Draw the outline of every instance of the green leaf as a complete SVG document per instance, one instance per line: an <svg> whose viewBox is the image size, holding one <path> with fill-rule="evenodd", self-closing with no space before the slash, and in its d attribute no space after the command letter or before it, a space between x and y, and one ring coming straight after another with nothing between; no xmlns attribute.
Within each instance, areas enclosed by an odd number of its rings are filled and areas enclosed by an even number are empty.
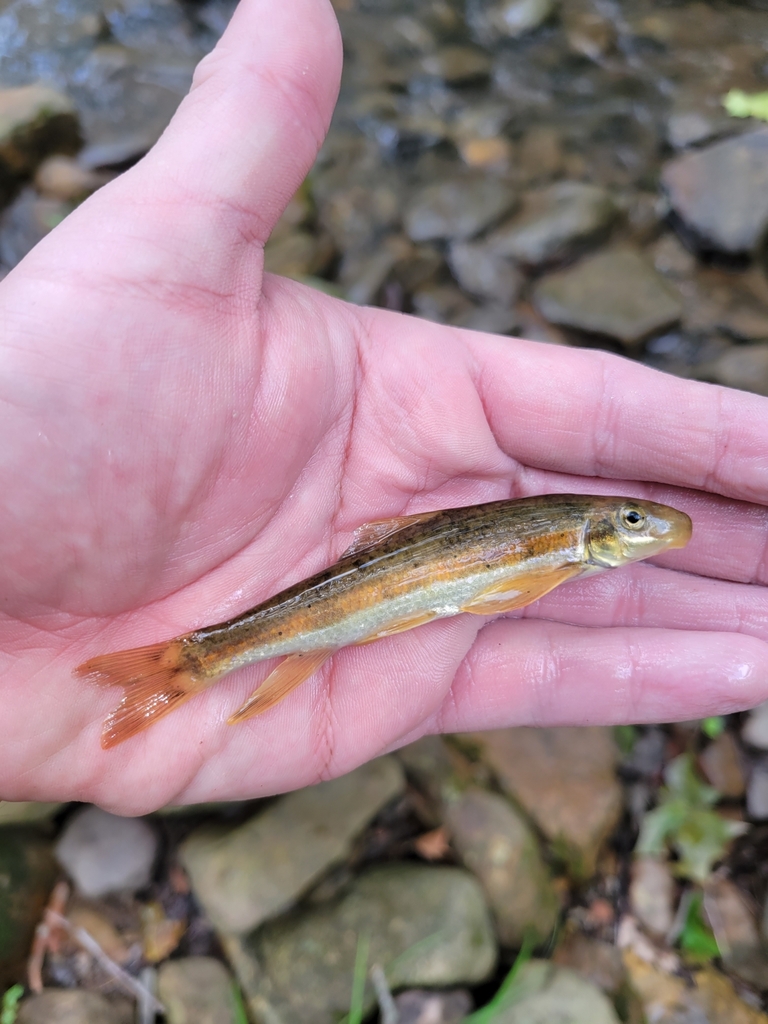
<svg viewBox="0 0 768 1024"><path fill-rule="evenodd" d="M248 1017L241 992L236 982L233 982L231 990L234 1009L234 1024L249 1024ZM0 1024L5 1024L5 1022L0 1022Z"/></svg>
<svg viewBox="0 0 768 1024"><path fill-rule="evenodd" d="M364 1001L369 951L369 936L361 933L358 938L352 983L352 988L348 1018L348 1024L362 1024L364 1013Z"/></svg>
<svg viewBox="0 0 768 1024"><path fill-rule="evenodd" d="M490 1024L496 1016L511 1005L515 1000L519 974L522 968L531 958L536 942L531 933L525 935L521 949L510 970L505 977L496 993L486 1006L479 1009L463 1019L462 1024Z"/></svg>
<svg viewBox="0 0 768 1024"><path fill-rule="evenodd" d="M739 89L731 89L722 100L723 105L730 116L740 118L752 117L768 121L768 92L748 94Z"/></svg>
<svg viewBox="0 0 768 1024"><path fill-rule="evenodd" d="M626 756L631 753L637 736L637 730L635 726L629 725L618 725L613 728L614 739L622 755Z"/></svg>
<svg viewBox="0 0 768 1024"><path fill-rule="evenodd" d="M710 739L715 739L724 732L726 722L724 716L715 716L706 718L701 721L701 728L703 733Z"/></svg>
<svg viewBox="0 0 768 1024"><path fill-rule="evenodd" d="M16 984L5 991L0 1009L0 1024L15 1024L18 1012L18 1005L24 993L24 986L20 984Z"/></svg>
<svg viewBox="0 0 768 1024"><path fill-rule="evenodd" d="M684 924L678 941L681 951L685 954L687 959L696 963L704 963L721 954L714 935L702 912L703 904L703 896L700 892L692 895L688 905Z"/></svg>

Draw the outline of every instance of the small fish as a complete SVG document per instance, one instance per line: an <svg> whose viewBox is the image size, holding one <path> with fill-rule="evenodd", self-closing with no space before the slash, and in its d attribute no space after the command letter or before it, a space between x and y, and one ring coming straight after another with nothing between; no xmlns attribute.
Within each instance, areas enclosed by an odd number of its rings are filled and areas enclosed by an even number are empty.
<svg viewBox="0 0 768 1024"><path fill-rule="evenodd" d="M689 516L670 507L639 499L576 495L545 495L398 517L366 524L357 530L353 544L334 565L288 588L232 620L190 632L169 641L92 658L74 670L77 676L125 688L122 702L105 720L101 746L109 748L138 733L229 672L246 665L278 656L287 656L229 720L232 725L272 708L318 669L336 651L345 646L363 644L416 627L434 619L468 613L492 617L529 604L566 581L656 555L664 549L685 547L693 531Z"/></svg>

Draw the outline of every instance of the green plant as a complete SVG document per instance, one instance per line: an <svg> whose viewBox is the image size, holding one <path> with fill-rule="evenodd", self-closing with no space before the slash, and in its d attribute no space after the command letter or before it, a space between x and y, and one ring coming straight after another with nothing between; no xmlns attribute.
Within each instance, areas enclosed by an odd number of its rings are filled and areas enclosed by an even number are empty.
<svg viewBox="0 0 768 1024"><path fill-rule="evenodd" d="M232 999L234 1010L234 1024L249 1024L247 1013L241 992L236 982L232 982ZM4 1022L0 1022L0 1024L4 1024Z"/></svg>
<svg viewBox="0 0 768 1024"><path fill-rule="evenodd" d="M20 984L16 984L5 991L0 1008L0 1024L15 1024L18 1012L18 1004L24 992L24 986Z"/></svg>
<svg viewBox="0 0 768 1024"><path fill-rule="evenodd" d="M686 959L695 963L702 963L707 962L720 954L719 948L713 932L703 914L703 894L699 892L692 892L689 896L683 927L678 940L678 944Z"/></svg>
<svg viewBox="0 0 768 1024"><path fill-rule="evenodd" d="M768 121L768 92L748 94L739 89L731 89L723 98L723 105L730 116L741 118L753 117L759 119Z"/></svg>
<svg viewBox="0 0 768 1024"><path fill-rule="evenodd" d="M701 731L710 739L714 739L723 733L725 726L725 718L722 716L713 716L701 720Z"/></svg>
<svg viewBox="0 0 768 1024"><path fill-rule="evenodd" d="M696 773L692 756L686 753L671 761L665 771L666 786L660 790L658 806L645 815L635 852L642 855L658 856L666 852L667 845L678 854L679 860L675 867L677 874L703 883L708 877L715 862L722 858L731 840L747 828L742 822L728 821L712 809L721 796L717 790L703 782Z"/></svg>
<svg viewBox="0 0 768 1024"><path fill-rule="evenodd" d="M530 935L526 935L519 953L512 966L493 998L483 1007L464 1018L462 1024L490 1024L498 1014L510 1006L514 1002L520 972L523 967L531 958L535 943L535 939Z"/></svg>

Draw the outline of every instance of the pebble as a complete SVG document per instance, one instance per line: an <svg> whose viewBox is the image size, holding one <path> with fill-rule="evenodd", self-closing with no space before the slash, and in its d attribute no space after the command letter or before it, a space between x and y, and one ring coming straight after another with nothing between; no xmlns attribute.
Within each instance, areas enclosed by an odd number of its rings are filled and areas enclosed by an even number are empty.
<svg viewBox="0 0 768 1024"><path fill-rule="evenodd" d="M0 199L7 195L15 180L34 171L43 158L53 153L75 154L82 143L77 115L70 98L42 83L0 90Z"/></svg>
<svg viewBox="0 0 768 1024"><path fill-rule="evenodd" d="M762 947L755 915L741 891L728 879L716 875L707 881L704 888L704 909L715 936L723 963L727 970L759 989L768 989L768 957Z"/></svg>
<svg viewBox="0 0 768 1024"><path fill-rule="evenodd" d="M499 938L504 945L520 948L526 934L534 935L538 945L553 933L559 910L559 900L534 834L524 820L504 798L480 789L469 789L447 808L446 821L455 846L465 866L479 878L496 922Z"/></svg>
<svg viewBox="0 0 768 1024"><path fill-rule="evenodd" d="M768 763L758 762L753 768L747 787L747 813L750 818L759 821L768 820Z"/></svg>
<svg viewBox="0 0 768 1024"><path fill-rule="evenodd" d="M626 980L626 970L620 951L615 944L590 937L582 933L576 933L569 936L555 950L552 959L557 965L573 969L581 976L608 994L615 995L622 989Z"/></svg>
<svg viewBox="0 0 768 1024"><path fill-rule="evenodd" d="M419 63L419 70L426 74L440 79L451 85L465 85L488 77L491 71L492 61L490 55L484 51L473 47L458 45L444 46L436 52L423 56Z"/></svg>
<svg viewBox="0 0 768 1024"><path fill-rule="evenodd" d="M233 980L221 961L208 957L188 957L180 959L166 961L158 970L158 997L166 1009L167 1024L235 1024L239 1019L233 996Z"/></svg>
<svg viewBox="0 0 768 1024"><path fill-rule="evenodd" d="M567 967L557 966L546 960L531 960L522 967L516 980L516 997L511 1006L496 1013L493 1018L494 1024L598 1024L619 1024L619 1019L609 998L595 985Z"/></svg>
<svg viewBox="0 0 768 1024"><path fill-rule="evenodd" d="M77 811L67 822L55 849L57 859L72 879L80 893L88 897L98 897L110 893L138 891L148 885L157 854L158 842L155 832L145 819L114 816L94 805Z"/></svg>
<svg viewBox="0 0 768 1024"><path fill-rule="evenodd" d="M696 266L696 259L683 245L675 234L668 233L660 237L652 247L651 252L655 268L660 274L673 278L687 278L694 273Z"/></svg>
<svg viewBox="0 0 768 1024"><path fill-rule="evenodd" d="M546 276L534 289L533 300L542 315L555 324L610 337L630 348L636 346L648 336L670 326L681 318L682 302L639 251L629 247L616 247L585 258L571 268Z"/></svg>
<svg viewBox="0 0 768 1024"><path fill-rule="evenodd" d="M617 209L609 193L604 188L579 182L563 181L548 188L527 193L521 214L512 221L496 230L489 238L490 245L499 254L531 267L536 267L570 258L605 235L616 216Z"/></svg>
<svg viewBox="0 0 768 1024"><path fill-rule="evenodd" d="M222 835L219 831L205 826L191 834L179 850L182 862L190 876L193 889L213 924L223 932L244 933L286 909L333 865L346 857L355 838L373 817L405 787L403 772L395 758L385 757L364 765L343 777L288 794L242 825Z"/></svg>
<svg viewBox="0 0 768 1024"><path fill-rule="evenodd" d="M31 828L15 827L2 827L0 831L0 989L17 981L22 976L33 933L40 919L56 875L56 866L49 844Z"/></svg>
<svg viewBox="0 0 768 1024"><path fill-rule="evenodd" d="M705 749L700 756L701 767L710 784L724 796L731 798L739 798L744 795L746 787L740 750L732 733L726 730L713 740Z"/></svg>
<svg viewBox="0 0 768 1024"><path fill-rule="evenodd" d="M25 999L20 1005L16 1024L132 1024L135 1018L132 1001L122 998L108 999L96 992L85 990L71 990L51 988Z"/></svg>
<svg viewBox="0 0 768 1024"><path fill-rule="evenodd" d="M35 174L34 183L37 190L45 197L62 201L79 201L102 186L107 180L105 176L83 167L75 160L69 157L57 155L49 157L40 164Z"/></svg>
<svg viewBox="0 0 768 1024"><path fill-rule="evenodd" d="M223 940L255 1019L296 1024L331 1024L348 1011L354 964L360 936L369 937L368 963L385 966L390 988L441 987L482 982L492 974L496 961L496 947L492 924L479 884L469 873L457 868L402 863L375 867L354 880L339 902L313 907L266 924L248 939L227 936ZM365 1013L369 1012L374 1002L373 990L366 988Z"/></svg>
<svg viewBox="0 0 768 1024"><path fill-rule="evenodd" d="M448 252L448 263L457 281L466 292L476 297L494 300L502 305L511 306L516 301L522 286L522 275L511 263L496 252L492 245L486 242L452 242Z"/></svg>
<svg viewBox="0 0 768 1024"><path fill-rule="evenodd" d="M746 721L742 727L741 732L742 739L748 744L761 750L768 750L768 701L758 705L749 711Z"/></svg>
<svg viewBox="0 0 768 1024"><path fill-rule="evenodd" d="M398 1015L397 1024L460 1024L469 1013L472 1006L472 1001L468 991L461 989L448 992L437 992L425 990L411 990L395 995L394 1000Z"/></svg>
<svg viewBox="0 0 768 1024"><path fill-rule="evenodd" d="M768 128L763 128L687 153L664 165L661 179L673 209L685 225L698 239L702 247L732 254L753 253L762 242L768 229Z"/></svg>
<svg viewBox="0 0 768 1024"><path fill-rule="evenodd" d="M529 183L546 181L556 177L563 171L565 160L560 133L550 126L538 125L530 129L524 134L520 143L517 170L523 180Z"/></svg>
<svg viewBox="0 0 768 1024"><path fill-rule="evenodd" d="M467 22L474 37L483 45L492 45L503 39L515 39L533 31L550 18L556 8L555 0L470 0L467 4Z"/></svg>
<svg viewBox="0 0 768 1024"><path fill-rule="evenodd" d="M523 727L484 733L474 737L482 748L482 757L496 773L501 784L531 817L559 854L565 858L573 875L578 878L589 878L594 872L599 850L618 822L622 808L622 791L614 772L619 755L610 730L597 727L577 728L533 728Z"/></svg>
<svg viewBox="0 0 768 1024"><path fill-rule="evenodd" d="M624 949L623 956L632 986L639 996L647 1020L657 1024L768 1024L768 1016L739 999L730 980L717 969L710 967L681 976L668 973L653 965L630 949Z"/></svg>
<svg viewBox="0 0 768 1024"><path fill-rule="evenodd" d="M768 343L756 343L748 346L735 346L722 353L710 366L710 375L714 381L726 386L752 392L761 395L768 396Z"/></svg>
<svg viewBox="0 0 768 1024"><path fill-rule="evenodd" d="M508 183L494 177L479 177L463 178L459 176L454 180L426 185L413 196L406 209L404 220L406 232L413 241L420 242L443 239L448 240L469 240L510 212L518 203L516 194Z"/></svg>
<svg viewBox="0 0 768 1024"><path fill-rule="evenodd" d="M632 912L648 933L656 939L663 940L671 930L674 919L674 905L676 886L668 863L664 860L639 855L634 861L632 867L632 876L629 892L629 901Z"/></svg>

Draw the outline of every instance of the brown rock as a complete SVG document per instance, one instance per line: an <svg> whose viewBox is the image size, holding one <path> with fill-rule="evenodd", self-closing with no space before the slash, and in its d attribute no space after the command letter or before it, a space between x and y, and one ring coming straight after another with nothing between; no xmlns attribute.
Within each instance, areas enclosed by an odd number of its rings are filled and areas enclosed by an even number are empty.
<svg viewBox="0 0 768 1024"><path fill-rule="evenodd" d="M768 396L768 342L746 346L735 346L722 354L711 366L711 376L717 382L726 386L754 392L754 393Z"/></svg>
<svg viewBox="0 0 768 1024"><path fill-rule="evenodd" d="M80 200L106 183L107 176L80 166L77 161L69 157L57 155L49 157L40 164L35 175L34 182L36 189L46 197L63 201L71 201Z"/></svg>
<svg viewBox="0 0 768 1024"><path fill-rule="evenodd" d="M52 153L72 154L76 152L81 144L77 117L72 103L66 96L42 84L34 84L18 88L0 89L0 188L14 179L31 173L44 157Z"/></svg>
<svg viewBox="0 0 768 1024"><path fill-rule="evenodd" d="M704 908L717 942L723 962L727 969L749 984L761 989L768 989L768 957L762 947L754 908L750 906L745 895L728 879L715 876L706 883L704 891Z"/></svg>
<svg viewBox="0 0 768 1024"><path fill-rule="evenodd" d="M559 965L571 968L609 994L616 994L626 981L626 971L620 950L612 943L599 940L580 933L569 935L557 948L551 960Z"/></svg>
<svg viewBox="0 0 768 1024"><path fill-rule="evenodd" d="M502 785L523 807L554 846L556 852L564 857L575 877L587 878L594 872L599 848L618 822L622 805L622 790L614 774L618 753L609 728L557 728L537 729L524 727L484 733L475 738L484 746L483 757L497 774Z"/></svg>
<svg viewBox="0 0 768 1024"><path fill-rule="evenodd" d="M746 787L739 749L732 733L726 731L716 738L702 753L700 759L701 766L708 780L723 796L737 798L744 795Z"/></svg>
<svg viewBox="0 0 768 1024"><path fill-rule="evenodd" d="M503 797L479 789L470 789L448 807L447 822L455 845L465 866L479 878L496 921L499 936L503 944L519 948L527 932L533 932L539 942L545 940L555 928L559 907L559 902L548 871L543 861L536 839L528 825Z"/></svg>

